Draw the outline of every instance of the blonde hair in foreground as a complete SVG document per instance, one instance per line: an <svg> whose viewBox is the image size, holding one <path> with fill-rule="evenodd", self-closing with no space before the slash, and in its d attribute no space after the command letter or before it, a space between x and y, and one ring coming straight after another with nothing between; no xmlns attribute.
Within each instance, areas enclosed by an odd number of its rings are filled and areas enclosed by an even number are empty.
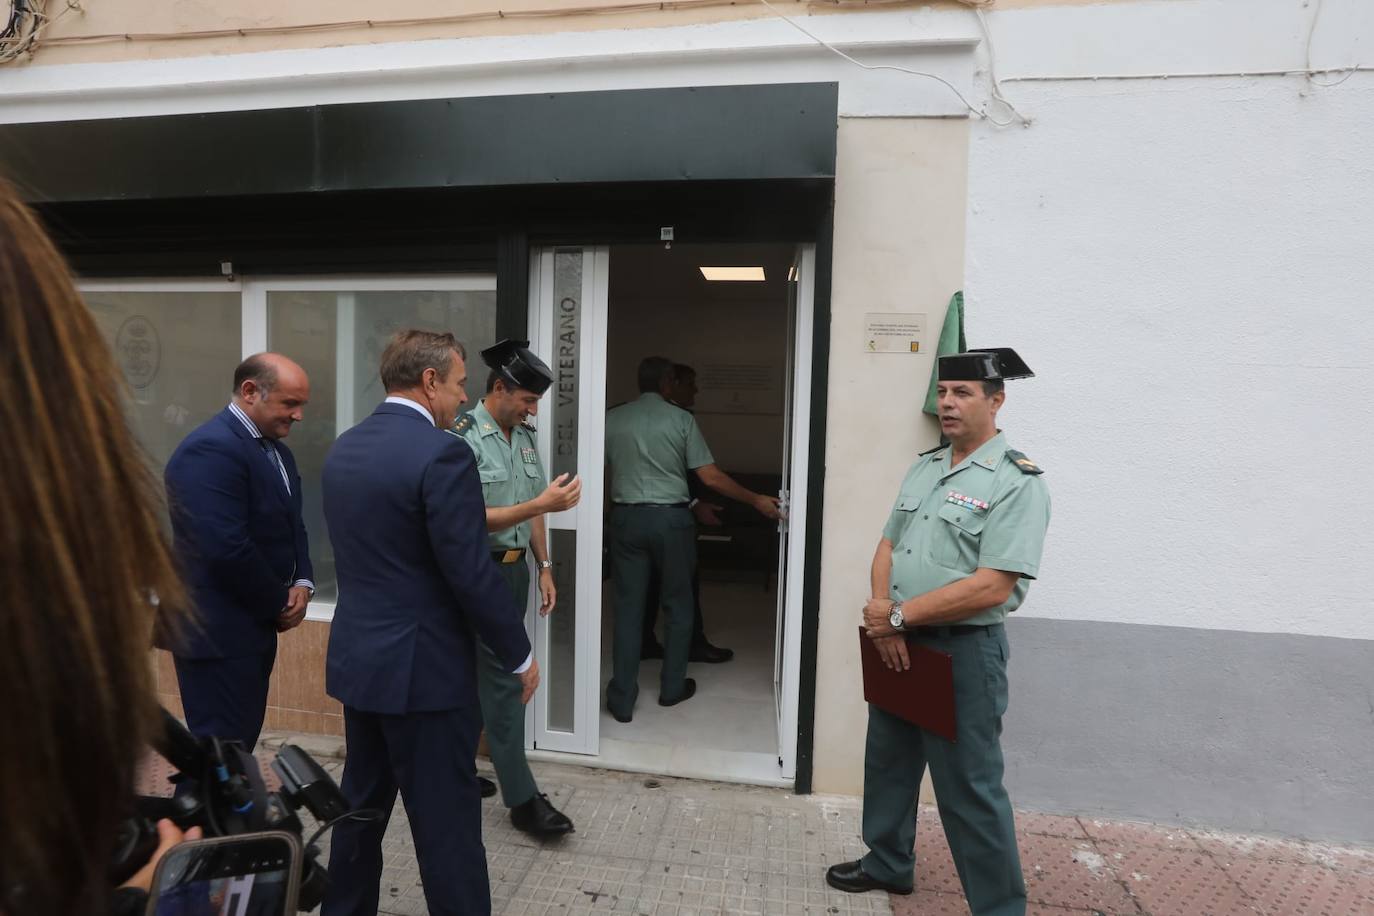
<svg viewBox="0 0 1374 916"><path fill-rule="evenodd" d="M158 599L165 609L185 607L185 596L161 527L161 490L125 419L123 380L92 316L74 287L64 261L35 217L7 184L0 183L0 453L0 696L5 698L5 746L0 761L0 912L7 915L103 913L110 893L105 873L119 821L126 814L139 757L158 720L149 651Z"/></svg>

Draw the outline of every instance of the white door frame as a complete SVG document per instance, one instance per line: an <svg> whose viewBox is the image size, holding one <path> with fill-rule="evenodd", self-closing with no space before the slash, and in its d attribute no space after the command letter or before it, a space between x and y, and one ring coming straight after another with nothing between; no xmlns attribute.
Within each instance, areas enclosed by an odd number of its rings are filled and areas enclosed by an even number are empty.
<svg viewBox="0 0 1374 916"><path fill-rule="evenodd" d="M578 451L583 483L582 499L577 509L549 516L549 528L575 528L578 533L577 597L579 621L576 651L580 668L576 702L577 734L551 733L539 721L527 725L527 742L538 751L573 752L547 755L551 759L594 764L599 753L601 602L601 565L604 488L604 439L609 261L608 248L584 246L583 294L577 371L579 404ZM786 581L778 586L786 594L777 779L783 785L795 780L800 683L801 633L805 563L816 245L800 245L794 323L791 447L791 467L783 487L790 492ZM551 354L550 362L558 372L556 318L552 314L553 248L531 251L529 334L535 352ZM538 658L547 652L547 625L531 612ZM554 431L549 423L539 423L539 445L548 465ZM536 694L536 721L546 711ZM750 774L741 774L745 781L755 781Z"/></svg>
<svg viewBox="0 0 1374 916"><path fill-rule="evenodd" d="M795 780L800 687L801 635L806 546L807 488L810 445L810 421L816 245L801 245L798 267L792 360L792 372L789 476L782 484L789 495L786 547L786 581L778 584L779 590L785 593L784 604L785 623L782 656L779 762L782 778Z"/></svg>
<svg viewBox="0 0 1374 916"><path fill-rule="evenodd" d="M568 368L559 353L560 337L554 287L555 251L581 251L583 260L575 366L577 406L577 465L583 488L580 503L572 509L546 515L547 530L577 530L575 603L577 622L574 650L574 716L572 732L550 729L548 718L548 682L542 683L532 701L534 716L527 716L527 744L538 749L588 755L598 755L601 684L601 641L605 391L609 252L606 246L562 246L531 250L528 334L534 352L547 355L557 377L542 415L553 418L559 392L560 373ZM537 602L531 605L527 619L534 634L536 658L549 659L549 621L536 613ZM553 467L554 422L539 422L537 439L546 467Z"/></svg>

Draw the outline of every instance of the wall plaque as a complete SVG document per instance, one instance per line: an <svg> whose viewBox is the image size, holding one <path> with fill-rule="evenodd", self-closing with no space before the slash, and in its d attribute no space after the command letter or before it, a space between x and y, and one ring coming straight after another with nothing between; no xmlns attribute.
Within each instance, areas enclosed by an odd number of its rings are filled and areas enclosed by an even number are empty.
<svg viewBox="0 0 1374 916"><path fill-rule="evenodd" d="M924 313L867 313L865 317L864 348L867 353L920 353L926 318Z"/></svg>

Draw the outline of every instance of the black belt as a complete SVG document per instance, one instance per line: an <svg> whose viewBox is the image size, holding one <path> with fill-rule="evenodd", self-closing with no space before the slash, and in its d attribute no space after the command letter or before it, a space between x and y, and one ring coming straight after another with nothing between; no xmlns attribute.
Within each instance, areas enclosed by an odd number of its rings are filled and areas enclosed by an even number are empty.
<svg viewBox="0 0 1374 916"><path fill-rule="evenodd" d="M986 633L1001 624L992 625L962 625L940 626L921 626L910 628L905 631L917 636L931 638L943 638Z"/></svg>
<svg viewBox="0 0 1374 916"><path fill-rule="evenodd" d="M684 502L666 504L656 503L618 503L613 504L618 507L637 508L648 508L685 509L690 507L690 503Z"/></svg>
<svg viewBox="0 0 1374 916"><path fill-rule="evenodd" d="M491 551L492 559L499 564L512 564L522 560L525 554L525 549L505 549Z"/></svg>

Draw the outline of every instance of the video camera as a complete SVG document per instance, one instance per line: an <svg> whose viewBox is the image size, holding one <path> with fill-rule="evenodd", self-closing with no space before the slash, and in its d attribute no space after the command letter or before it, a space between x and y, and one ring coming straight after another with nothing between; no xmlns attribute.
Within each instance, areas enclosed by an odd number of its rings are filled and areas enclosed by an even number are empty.
<svg viewBox="0 0 1374 916"><path fill-rule="evenodd" d="M279 792L269 792L256 758L236 741L197 738L164 708L162 737L153 743L156 750L179 771L172 781L178 786L173 798L137 796L133 815L122 825L109 875L114 885L121 884L147 863L158 844L156 821L167 817L183 830L200 825L206 837L220 837L260 831L287 831L300 839L303 827L296 812L304 806L321 825L304 847L299 899L300 910L311 911L322 901L327 885L327 871L317 860L319 850L313 842L326 830L343 819L373 819L376 812L350 811L340 788L315 760L295 745L283 745L270 766L282 784Z"/></svg>

